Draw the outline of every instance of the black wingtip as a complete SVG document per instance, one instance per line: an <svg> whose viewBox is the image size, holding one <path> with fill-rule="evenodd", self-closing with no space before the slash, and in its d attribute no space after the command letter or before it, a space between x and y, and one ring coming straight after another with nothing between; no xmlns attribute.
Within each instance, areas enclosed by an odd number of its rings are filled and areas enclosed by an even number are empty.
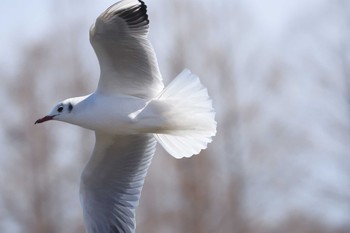
<svg viewBox="0 0 350 233"><path fill-rule="evenodd" d="M143 11L144 15L145 16L148 23L149 23L149 18L147 12L147 5L143 2L145 1L140 0L139 1L141 4L141 11Z"/></svg>
<svg viewBox="0 0 350 233"><path fill-rule="evenodd" d="M147 7L145 3L141 0L138 0L140 4L140 5L130 7L117 12L116 13L119 17L123 18L129 26L131 28L137 28L149 25L149 18L147 12Z"/></svg>

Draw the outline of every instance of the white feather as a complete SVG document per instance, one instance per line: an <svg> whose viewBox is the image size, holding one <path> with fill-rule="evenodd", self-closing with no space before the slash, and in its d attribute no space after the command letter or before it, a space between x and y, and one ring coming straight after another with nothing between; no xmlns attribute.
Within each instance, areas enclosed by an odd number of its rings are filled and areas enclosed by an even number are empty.
<svg viewBox="0 0 350 233"><path fill-rule="evenodd" d="M201 84L199 78L187 69L185 69L162 91L157 99L166 103L172 107L167 109L167 112L162 113L173 126L165 131L166 133L159 134L154 134L157 140L167 152L176 158L190 157L195 154L206 148L208 143L212 141L211 137L215 136L216 132L216 128L215 113L212 106L212 101L208 95L207 89Z"/></svg>

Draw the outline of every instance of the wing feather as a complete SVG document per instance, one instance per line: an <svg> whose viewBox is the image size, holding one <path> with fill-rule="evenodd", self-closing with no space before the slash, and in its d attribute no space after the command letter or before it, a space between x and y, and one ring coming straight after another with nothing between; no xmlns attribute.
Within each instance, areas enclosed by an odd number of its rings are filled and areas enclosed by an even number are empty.
<svg viewBox="0 0 350 233"><path fill-rule="evenodd" d="M147 13L147 8L143 1L133 0L123 0L111 6L97 18L95 23L90 30L90 41L96 53L100 66L101 73L97 91L107 94L117 94L115 93L130 95L143 98L150 98L155 96L164 88L156 57L152 46L147 37L149 26L149 21Z"/></svg>
<svg viewBox="0 0 350 233"><path fill-rule="evenodd" d="M92 156L85 168L82 174L80 191L87 233L95 233L134 232L136 227L135 224L135 210L138 205L140 196L146 174L151 162L155 149L156 141L152 135L118 136L113 136L100 134L96 134L96 145Z"/></svg>

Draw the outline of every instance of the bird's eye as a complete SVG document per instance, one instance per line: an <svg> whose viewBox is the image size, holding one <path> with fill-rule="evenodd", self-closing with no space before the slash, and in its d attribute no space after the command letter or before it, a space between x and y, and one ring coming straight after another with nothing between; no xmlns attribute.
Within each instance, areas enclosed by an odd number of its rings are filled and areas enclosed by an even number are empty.
<svg viewBox="0 0 350 233"><path fill-rule="evenodd" d="M63 106L59 106L61 107L58 107L57 111L60 112L64 111L63 110Z"/></svg>

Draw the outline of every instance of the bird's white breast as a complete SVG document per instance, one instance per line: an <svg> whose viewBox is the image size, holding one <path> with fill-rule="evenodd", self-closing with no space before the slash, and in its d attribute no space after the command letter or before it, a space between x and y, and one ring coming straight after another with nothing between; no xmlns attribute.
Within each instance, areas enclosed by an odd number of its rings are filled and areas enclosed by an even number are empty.
<svg viewBox="0 0 350 233"><path fill-rule="evenodd" d="M78 125L85 128L97 131L114 134L135 134L135 126L136 122L130 117L131 114L145 107L147 102L146 100L130 96L121 95L107 96L97 93L93 93L75 106L74 113L74 118L71 123Z"/></svg>

